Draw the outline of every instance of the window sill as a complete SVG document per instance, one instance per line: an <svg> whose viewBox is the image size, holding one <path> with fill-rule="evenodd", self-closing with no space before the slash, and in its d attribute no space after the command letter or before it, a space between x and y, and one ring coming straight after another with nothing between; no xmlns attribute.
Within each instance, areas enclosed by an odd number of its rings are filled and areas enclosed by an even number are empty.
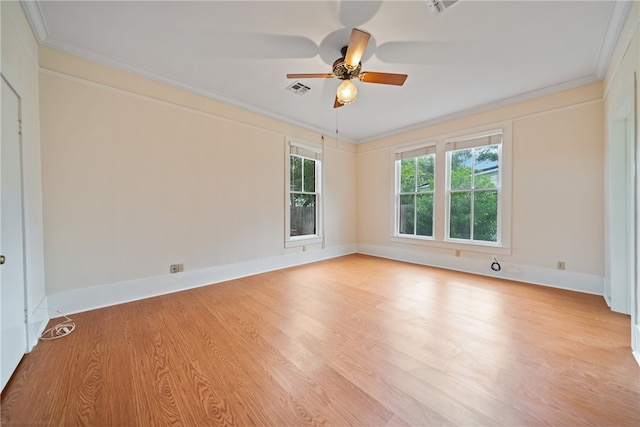
<svg viewBox="0 0 640 427"><path fill-rule="evenodd" d="M322 243L322 237L315 235L311 236L302 236L290 238L290 239L285 241L285 248L291 248L304 246L318 244Z"/></svg>
<svg viewBox="0 0 640 427"><path fill-rule="evenodd" d="M488 244L481 244L476 242L470 243L459 241L458 242L437 240L435 238L417 237L408 237L396 235L389 238L394 243L410 244L429 247L434 247L455 250L488 254L493 255L511 255L511 247L505 245L486 243Z"/></svg>

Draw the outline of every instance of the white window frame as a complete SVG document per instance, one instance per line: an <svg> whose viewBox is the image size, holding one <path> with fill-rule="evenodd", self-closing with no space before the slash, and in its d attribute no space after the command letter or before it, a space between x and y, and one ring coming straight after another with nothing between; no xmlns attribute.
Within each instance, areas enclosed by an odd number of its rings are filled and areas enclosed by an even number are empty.
<svg viewBox="0 0 640 427"><path fill-rule="evenodd" d="M411 158L416 158L425 155L434 155L435 160L434 165L434 180L437 188L437 163L436 146L434 142L414 146L399 148L394 151L394 178L395 184L394 207L394 230L393 232L395 236L424 240L433 240L435 235L435 200L436 188L432 189L429 193L413 193L416 194L432 194L434 198L434 205L433 207L434 215L432 227L433 232L431 236L427 236L412 234L402 234L400 231L400 198L402 194L409 194L407 193L401 193L400 171L401 165L401 160ZM414 221L416 219L414 214Z"/></svg>
<svg viewBox="0 0 640 427"><path fill-rule="evenodd" d="M411 144L398 146L392 152L394 183L390 202L392 211L390 228L391 232L390 240L397 243L412 244L496 255L511 255L512 246L511 237L512 187L512 121L506 121L485 126L437 136L426 138L421 143L417 141ZM500 185L498 218L499 242L472 241L460 239L447 239L449 226L448 185L448 166L447 143L467 140L498 132L502 132L501 161L499 172ZM436 145L434 208L434 238L399 234L398 229L399 224L398 211L398 174L396 168L397 153L428 145Z"/></svg>
<svg viewBox="0 0 640 427"><path fill-rule="evenodd" d="M501 242L502 228L501 218L502 204L502 165L503 161L502 152L502 139L503 141L502 129L497 129L492 131L466 136L462 138L447 140L445 145L446 153L446 185L445 189L446 193L445 222L445 240L451 242L480 245L485 246L502 246ZM472 188L464 190L451 190L451 153L458 150L471 149L484 146L490 146L492 145L498 145L499 162L498 175L498 186L492 190L496 190L498 195L497 230L497 238L496 242L492 242L469 239L456 238L450 237L451 199L452 193L463 192L471 192L475 197L475 193L483 191L487 191L487 189L478 189L472 184ZM471 221L471 233L473 236L473 221ZM473 218L473 203L470 210Z"/></svg>
<svg viewBox="0 0 640 427"><path fill-rule="evenodd" d="M299 247L308 245L319 244L323 242L323 230L322 205L323 201L322 192L322 174L323 152L322 147L316 145L287 138L286 140L285 159L285 244L285 248ZM291 155L307 158L315 161L315 186L316 204L315 208L316 228L315 226L316 233L312 235L291 236L291 225L290 202L291 198L290 181L291 165L290 161Z"/></svg>

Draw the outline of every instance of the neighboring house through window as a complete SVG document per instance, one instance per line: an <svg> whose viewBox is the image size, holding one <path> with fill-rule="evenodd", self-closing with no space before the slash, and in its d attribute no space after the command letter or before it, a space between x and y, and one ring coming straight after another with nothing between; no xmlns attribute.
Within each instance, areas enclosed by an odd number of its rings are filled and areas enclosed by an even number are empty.
<svg viewBox="0 0 640 427"><path fill-rule="evenodd" d="M396 148L395 153L395 172L394 219L392 241L409 242L452 248L504 254L510 251L511 205L510 188L511 174L510 123L499 128L472 133L442 136L422 145Z"/></svg>
<svg viewBox="0 0 640 427"><path fill-rule="evenodd" d="M446 144L447 156L447 196L448 239L482 243L500 243L500 226L499 222L500 202L500 175L502 136L501 132L496 134L486 135L467 139L451 141Z"/></svg>

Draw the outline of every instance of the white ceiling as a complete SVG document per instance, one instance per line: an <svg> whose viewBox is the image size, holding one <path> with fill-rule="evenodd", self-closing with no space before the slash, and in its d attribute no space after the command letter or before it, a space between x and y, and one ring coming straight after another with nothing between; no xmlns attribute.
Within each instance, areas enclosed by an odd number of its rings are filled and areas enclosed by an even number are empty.
<svg viewBox="0 0 640 427"><path fill-rule="evenodd" d="M627 1L488 1L462 0L435 16L425 1L340 1L159 1L70 1L22 2L40 43L323 133L334 135L337 129L342 140L360 143L474 112L595 81L602 79L628 9ZM359 89L357 102L338 109L332 108L338 79L308 79L301 81L312 89L301 96L285 89L294 81L286 79L286 73L330 73L333 61L340 57L340 48L347 44L353 26L372 34L363 59L363 70L409 74L403 87L356 82Z"/></svg>

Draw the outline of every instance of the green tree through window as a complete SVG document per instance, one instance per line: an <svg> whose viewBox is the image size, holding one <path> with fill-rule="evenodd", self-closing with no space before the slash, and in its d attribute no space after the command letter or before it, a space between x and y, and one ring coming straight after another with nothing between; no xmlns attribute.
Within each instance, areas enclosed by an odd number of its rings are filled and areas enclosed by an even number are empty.
<svg viewBox="0 0 640 427"><path fill-rule="evenodd" d="M398 230L399 234L433 237L433 211L435 176L434 172L435 164L435 155L429 154L399 160L399 195Z"/></svg>
<svg viewBox="0 0 640 427"><path fill-rule="evenodd" d="M492 145L452 151L449 152L449 178L450 182L449 195L449 238L488 242L498 242L498 213L500 149L500 144Z"/></svg>

